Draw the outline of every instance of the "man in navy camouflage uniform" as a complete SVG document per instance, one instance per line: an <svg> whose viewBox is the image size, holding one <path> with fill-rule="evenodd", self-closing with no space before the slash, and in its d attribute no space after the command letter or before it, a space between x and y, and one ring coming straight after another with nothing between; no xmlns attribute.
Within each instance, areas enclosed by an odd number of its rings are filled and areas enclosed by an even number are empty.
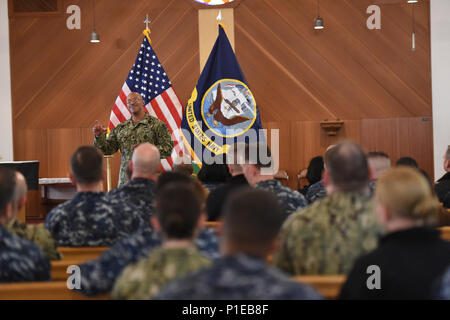
<svg viewBox="0 0 450 320"><path fill-rule="evenodd" d="M110 292L113 288L115 282L125 268L129 265L149 257L154 249L160 247L162 242L161 235L152 228L148 227L140 232L138 232L127 238L120 240L112 247L101 255L98 259L90 261L80 265L81 273L81 289L77 291L87 296L95 296ZM196 249L210 259L216 259L219 255L219 240L214 229L210 228L204 228L200 232L195 242ZM170 172L164 172L159 176L155 191L156 194L168 184L176 182L190 184L197 188L197 192L203 196L204 201L203 191L190 177L180 173Z"/></svg>
<svg viewBox="0 0 450 320"><path fill-rule="evenodd" d="M285 274L277 269L268 265L265 260L272 252L276 245L279 230L284 220L284 213L275 195L267 191L246 188L235 191L228 199L223 212L224 216L224 221L221 250L223 257L216 260L211 267L205 268L191 275L175 280L162 289L156 299L173 300L185 299L194 300L269 300L281 299L285 300L320 299L321 297L315 290L308 286L294 282Z"/></svg>
<svg viewBox="0 0 450 320"><path fill-rule="evenodd" d="M82 146L75 151L71 158L71 179L77 188L77 193L73 199L57 206L48 215L45 222L45 227L49 230L59 246L110 246L120 239L149 226L150 222L143 219L134 205L121 200L108 198L103 191L103 157L100 151L92 146Z"/></svg>
<svg viewBox="0 0 450 320"><path fill-rule="evenodd" d="M237 156L244 162L242 165L245 177L250 185L256 188L269 191L275 194L282 205L285 217L289 216L290 214L299 209L306 207L308 204L306 200L302 194L282 185L279 181L275 179L273 174L264 173L262 169L269 169L272 163L272 158L269 149L266 144L260 143L253 143L246 146L245 153ZM266 153L266 159L262 159L261 150ZM254 154L256 159L252 159Z"/></svg>
<svg viewBox="0 0 450 320"><path fill-rule="evenodd" d="M131 92L127 97L127 107L131 114L131 118L121 123L111 131L107 138L105 129L97 121L93 129L95 136L94 145L107 155L113 154L120 149L122 159L120 168L118 185L120 186L128 182L127 170L129 161L131 159L133 151L136 145L146 142L154 144L159 150L162 157L166 158L170 156L173 148L173 143L169 129L163 121L151 116L146 112L144 100L140 94L136 92Z"/></svg>
<svg viewBox="0 0 450 320"><path fill-rule="evenodd" d="M4 227L11 218L13 214L12 206L14 191L16 183L16 172L10 169L2 168L0 170L0 282L18 282L45 281L50 280L50 265L48 259L44 257L39 248L33 243L9 232Z"/></svg>
<svg viewBox="0 0 450 320"><path fill-rule="evenodd" d="M291 275L320 274L347 274L358 256L374 249L382 232L381 228L373 212L373 203L369 185L370 173L366 157L360 146L353 142L345 141L340 143L326 153L325 159L326 167L324 174L324 183L329 193L327 197L316 202L305 209L294 213L286 220L281 232L281 244L274 261L275 265Z"/></svg>
<svg viewBox="0 0 450 320"><path fill-rule="evenodd" d="M149 143L142 143L133 151L132 161L130 162L131 180L130 182L110 191L107 195L110 199L119 199L124 202L134 204L142 214L142 216L145 221L150 221L153 209L152 201L153 202L158 170L160 165L160 154L158 149L153 145Z"/></svg>

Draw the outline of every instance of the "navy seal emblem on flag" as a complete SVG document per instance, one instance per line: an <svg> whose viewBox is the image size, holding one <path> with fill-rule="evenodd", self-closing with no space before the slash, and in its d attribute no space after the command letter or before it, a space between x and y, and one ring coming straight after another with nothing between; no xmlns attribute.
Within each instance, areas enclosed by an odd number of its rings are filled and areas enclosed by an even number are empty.
<svg viewBox="0 0 450 320"><path fill-rule="evenodd" d="M208 89L203 98L201 106L203 120L212 131L219 136L228 137L234 137L246 132L253 124L256 119L257 113L255 99L246 84L238 80L232 79L223 79L218 81Z"/></svg>

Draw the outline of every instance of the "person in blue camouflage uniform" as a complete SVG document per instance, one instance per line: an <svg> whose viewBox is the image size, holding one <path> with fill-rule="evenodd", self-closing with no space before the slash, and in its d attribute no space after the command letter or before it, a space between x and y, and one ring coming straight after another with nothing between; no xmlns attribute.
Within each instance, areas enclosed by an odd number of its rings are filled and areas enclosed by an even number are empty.
<svg viewBox="0 0 450 320"><path fill-rule="evenodd" d="M153 250L159 248L162 243L162 238L161 234L149 226L149 227L126 238L119 241L113 246L102 254L98 259L90 261L80 265L81 275L81 289L76 291L87 296L96 296L110 292L113 288L115 282L122 272L128 265L136 263L151 256ZM195 241L195 245L198 251L210 259L215 259L219 257L219 240L215 230L212 228L203 228ZM167 185L171 183L185 183L193 186L201 197L204 203L206 199L203 188L185 174L174 172L164 172L159 176L155 190L156 195Z"/></svg>
<svg viewBox="0 0 450 320"><path fill-rule="evenodd" d="M270 151L266 144L262 143L253 143L246 146L245 150L245 154L238 155L244 163L242 165L243 170L245 177L250 185L253 187L271 192L275 194L282 205L284 210L285 217L289 216L290 214L299 209L306 207L308 204L304 196L300 193L282 185L281 182L275 179L273 174L269 174L261 171L265 169L270 169L272 162ZM267 163L264 163L261 155L260 150L267 151ZM251 159L253 154L256 155L256 159ZM246 157L243 160L242 157Z"/></svg>
<svg viewBox="0 0 450 320"><path fill-rule="evenodd" d="M327 196L327 192L323 184L323 180L322 180L315 183L309 187L305 196L305 197L310 205L311 204L318 200L320 200L326 197ZM369 182L370 194L372 195L374 194L376 185L376 180L372 180Z"/></svg>
<svg viewBox="0 0 450 320"><path fill-rule="evenodd" d="M345 274L349 272L356 258L360 255L368 252L375 248L382 233L381 228L373 211L373 200L370 194L369 181L370 175L366 157L360 146L355 143L345 141L340 143L326 153L325 162L324 183L330 193L327 197L314 203L305 209L292 214L285 223L281 232L281 241L280 248L275 257L274 262L279 268L292 275L315 274Z"/></svg>
<svg viewBox="0 0 450 320"><path fill-rule="evenodd" d="M105 128L100 125L97 120L93 130L95 136L94 141L94 145L107 155L115 154L120 148L121 156L121 162L118 185L119 187L129 181L127 170L134 148L141 143L148 142L154 144L159 150L162 158L170 157L173 147L173 143L169 129L164 122L146 113L145 102L139 93L131 92L127 97L127 107L131 114L131 118L119 124L114 129L113 128L107 138Z"/></svg>
<svg viewBox="0 0 450 320"><path fill-rule="evenodd" d="M437 299L441 299L450 300L450 264L449 266L442 276L436 284L436 290L435 295Z"/></svg>
<svg viewBox="0 0 450 320"><path fill-rule="evenodd" d="M214 261L212 266L172 282L162 289L155 299L166 300L180 300L184 299L195 300L274 300L279 299L288 300L321 299L320 295L312 288L306 285L294 282L285 274L279 270L268 265L265 261L276 246L278 232L284 220L284 213L277 198L273 193L261 190L245 188L236 191L227 199L223 213L224 222L221 249L223 257Z"/></svg>
<svg viewBox="0 0 450 320"><path fill-rule="evenodd" d="M153 145L149 143L142 143L134 150L131 163L130 164L131 178L130 182L110 191L107 195L109 199L119 199L124 202L134 204L141 213L144 220L149 222L153 211L153 204L152 204L155 194L155 188L160 162L160 155L158 149Z"/></svg>
<svg viewBox="0 0 450 320"><path fill-rule="evenodd" d="M305 197L309 204L311 204L317 200L324 199L327 195L327 193L325 188L323 184L323 180L320 180L309 187L306 193Z"/></svg>
<svg viewBox="0 0 450 320"><path fill-rule="evenodd" d="M57 206L46 216L45 225L60 246L111 246L119 239L128 236L149 225L150 221L145 221L137 209L132 203L128 203L116 198L108 198L103 191L102 177L103 169L103 156L99 150L91 146L82 146L75 151L71 158L71 179L76 184L78 192L73 199Z"/></svg>
<svg viewBox="0 0 450 320"><path fill-rule="evenodd" d="M44 256L38 247L33 243L7 231L4 227L13 214L12 204L16 182L16 172L7 168L1 168L0 171L0 283L9 282L19 282L46 281L50 280L50 263Z"/></svg>

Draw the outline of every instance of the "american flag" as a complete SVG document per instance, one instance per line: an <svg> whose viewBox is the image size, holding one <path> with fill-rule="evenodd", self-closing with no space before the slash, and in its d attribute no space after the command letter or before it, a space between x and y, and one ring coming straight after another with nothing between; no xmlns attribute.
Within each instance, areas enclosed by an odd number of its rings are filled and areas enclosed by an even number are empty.
<svg viewBox="0 0 450 320"><path fill-rule="evenodd" d="M175 92L169 79L156 54L152 48L146 36L145 35L134 64L131 69L118 97L112 109L110 117L109 127L110 131L120 123L129 119L132 116L127 107L126 99L129 93L134 92L138 92L143 98L145 102L145 107L150 115L163 121L168 127L175 138L173 151L171 157L161 160L161 165L163 170L170 170L173 166L173 162L176 158L183 156L183 142L179 132L183 111L182 104Z"/></svg>

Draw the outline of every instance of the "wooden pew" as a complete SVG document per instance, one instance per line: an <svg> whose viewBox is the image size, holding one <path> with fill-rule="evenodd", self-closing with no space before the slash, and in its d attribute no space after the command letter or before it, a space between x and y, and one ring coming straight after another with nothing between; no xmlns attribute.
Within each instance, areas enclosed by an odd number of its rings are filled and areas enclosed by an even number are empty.
<svg viewBox="0 0 450 320"><path fill-rule="evenodd" d="M209 228L213 228L217 234L220 234L221 230L222 222L218 221L206 221L204 227Z"/></svg>
<svg viewBox="0 0 450 320"><path fill-rule="evenodd" d="M450 241L450 227L442 227L440 228L439 228L441 232L441 238L446 241Z"/></svg>
<svg viewBox="0 0 450 320"><path fill-rule="evenodd" d="M104 295L93 298L89 298L67 288L66 281L53 281L51 282L30 282L12 283L0 284L0 300L104 300L109 298L109 295Z"/></svg>
<svg viewBox="0 0 450 320"><path fill-rule="evenodd" d="M51 264L51 274L52 280L57 281L66 281L67 279L70 275L71 274L67 273L67 268L72 265L79 265L83 263L85 261L77 260L62 260L60 261L52 261Z"/></svg>
<svg viewBox="0 0 450 320"><path fill-rule="evenodd" d="M58 247L59 252L62 254L62 260L75 260L84 262L89 260L96 259L105 251L109 249L109 247Z"/></svg>
<svg viewBox="0 0 450 320"><path fill-rule="evenodd" d="M293 278L294 281L310 285L315 288L318 292L328 299L337 299L341 290L341 288L345 282L347 276L343 275L307 275L303 276L297 276Z"/></svg>

